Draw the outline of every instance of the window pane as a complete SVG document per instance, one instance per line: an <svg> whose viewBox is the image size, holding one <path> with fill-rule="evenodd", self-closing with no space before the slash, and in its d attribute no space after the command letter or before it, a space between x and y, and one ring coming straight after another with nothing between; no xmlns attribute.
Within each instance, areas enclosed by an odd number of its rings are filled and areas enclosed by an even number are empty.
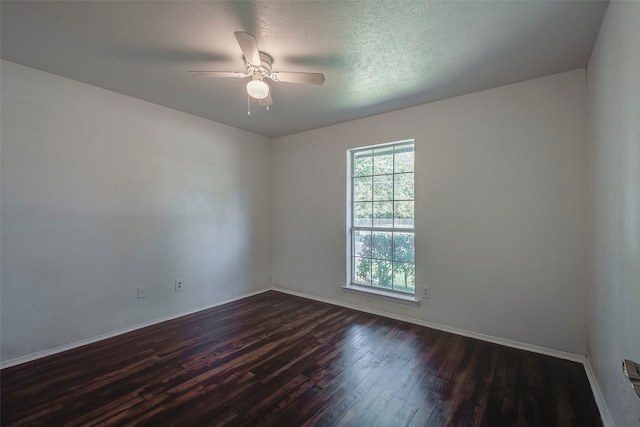
<svg viewBox="0 0 640 427"><path fill-rule="evenodd" d="M392 258L392 232L374 232L372 236L372 242L371 257L376 259L391 260Z"/></svg>
<svg viewBox="0 0 640 427"><path fill-rule="evenodd" d="M402 291L407 292L415 293L415 265L411 263L405 263L393 262L393 285L394 290Z"/></svg>
<svg viewBox="0 0 640 427"><path fill-rule="evenodd" d="M363 178L354 178L354 201L368 201L372 200L372 177L365 177Z"/></svg>
<svg viewBox="0 0 640 427"><path fill-rule="evenodd" d="M393 200L393 175L386 175L382 176L373 176L373 200L382 201L380 200L388 201Z"/></svg>
<svg viewBox="0 0 640 427"><path fill-rule="evenodd" d="M354 255L359 257L370 258L371 256L371 231L363 231L355 230L354 233Z"/></svg>
<svg viewBox="0 0 640 427"><path fill-rule="evenodd" d="M370 149L351 151L351 168L348 172L352 191L349 209L353 219L349 252L349 263L351 267L352 283L409 293L415 293L415 235L413 231L414 225L415 187L414 182L415 156L413 143L406 141L395 144L375 146Z"/></svg>
<svg viewBox="0 0 640 427"><path fill-rule="evenodd" d="M393 172L393 147L388 147L374 150L374 167L373 165L374 174L387 174Z"/></svg>
<svg viewBox="0 0 640 427"><path fill-rule="evenodd" d="M354 153L353 166L353 172L354 176L365 176L372 175L373 153L370 149L369 151L362 151Z"/></svg>
<svg viewBox="0 0 640 427"><path fill-rule="evenodd" d="M394 175L394 200L414 200L414 173L403 173L401 174Z"/></svg>
<svg viewBox="0 0 640 427"><path fill-rule="evenodd" d="M392 278L393 280L392 264L390 261L374 260L372 262L372 285L380 287L390 289L392 289Z"/></svg>
<svg viewBox="0 0 640 427"><path fill-rule="evenodd" d="M396 202L395 205L394 223L394 227L399 228L414 228L414 202L410 201L404 201L402 202Z"/></svg>
<svg viewBox="0 0 640 427"><path fill-rule="evenodd" d="M414 172L414 153L413 146L402 146L400 147L396 147L394 151L394 173L409 172Z"/></svg>
<svg viewBox="0 0 640 427"><path fill-rule="evenodd" d="M393 202L373 202L373 227L393 227Z"/></svg>
<svg viewBox="0 0 640 427"><path fill-rule="evenodd" d="M414 233L393 233L393 249L394 255L393 257L394 261L415 262L415 261Z"/></svg>
<svg viewBox="0 0 640 427"><path fill-rule="evenodd" d="M354 283L361 284L371 284L371 259L366 259L354 257L354 279Z"/></svg>
<svg viewBox="0 0 640 427"><path fill-rule="evenodd" d="M372 227L372 202L354 202L354 226Z"/></svg>

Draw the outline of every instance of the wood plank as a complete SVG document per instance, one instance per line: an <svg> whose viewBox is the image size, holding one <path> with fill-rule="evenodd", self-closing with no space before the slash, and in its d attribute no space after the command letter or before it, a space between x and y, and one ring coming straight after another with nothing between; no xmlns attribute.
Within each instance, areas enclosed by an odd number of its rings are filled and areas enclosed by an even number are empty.
<svg viewBox="0 0 640 427"><path fill-rule="evenodd" d="M0 423L4 426L40 425L45 426L121 425L158 426L256 425L277 426L433 426L603 426L582 365L514 349L277 292L268 292L0 371L1 403Z"/></svg>

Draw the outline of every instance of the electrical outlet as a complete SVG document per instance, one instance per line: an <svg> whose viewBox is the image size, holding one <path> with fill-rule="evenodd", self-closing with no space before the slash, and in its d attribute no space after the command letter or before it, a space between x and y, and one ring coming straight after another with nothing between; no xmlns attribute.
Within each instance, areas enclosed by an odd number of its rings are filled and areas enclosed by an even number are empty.
<svg viewBox="0 0 640 427"><path fill-rule="evenodd" d="M145 291L143 287L138 287L137 290L137 298L140 299L145 298Z"/></svg>
<svg viewBox="0 0 640 427"><path fill-rule="evenodd" d="M182 280L175 280L175 292L179 292L182 291L183 287L183 283Z"/></svg>
<svg viewBox="0 0 640 427"><path fill-rule="evenodd" d="M424 287L423 288L423 297L426 299L431 299L431 290L430 286L426 286Z"/></svg>

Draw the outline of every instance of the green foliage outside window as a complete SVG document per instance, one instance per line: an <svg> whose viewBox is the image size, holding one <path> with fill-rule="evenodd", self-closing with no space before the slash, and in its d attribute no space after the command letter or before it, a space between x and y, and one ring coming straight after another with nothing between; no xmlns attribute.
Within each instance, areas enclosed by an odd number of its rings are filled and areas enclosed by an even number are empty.
<svg viewBox="0 0 640 427"><path fill-rule="evenodd" d="M355 268L356 281L363 284L370 284L378 287L411 292L415 289L414 238L413 233L374 232L370 234L361 234L357 237L358 253L364 257L357 260Z"/></svg>

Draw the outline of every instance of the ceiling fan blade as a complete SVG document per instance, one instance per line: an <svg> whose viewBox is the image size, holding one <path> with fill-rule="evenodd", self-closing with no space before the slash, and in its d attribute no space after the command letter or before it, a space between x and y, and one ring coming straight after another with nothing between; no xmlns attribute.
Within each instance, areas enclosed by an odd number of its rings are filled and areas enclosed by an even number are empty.
<svg viewBox="0 0 640 427"><path fill-rule="evenodd" d="M239 78L246 77L246 75L242 73L237 72L217 71L188 71L188 74L193 77L232 77Z"/></svg>
<svg viewBox="0 0 640 427"><path fill-rule="evenodd" d="M275 72L270 75L273 80L281 82L304 83L310 84L321 85L325 82L325 76L321 73L293 72Z"/></svg>
<svg viewBox="0 0 640 427"><path fill-rule="evenodd" d="M256 39L254 36L245 32L237 31L234 33L246 60L249 64L257 66L261 65L261 61Z"/></svg>
<svg viewBox="0 0 640 427"><path fill-rule="evenodd" d="M273 104L273 100L271 96L271 93L269 93L269 95L265 98L258 100L259 105L265 107L267 107Z"/></svg>

